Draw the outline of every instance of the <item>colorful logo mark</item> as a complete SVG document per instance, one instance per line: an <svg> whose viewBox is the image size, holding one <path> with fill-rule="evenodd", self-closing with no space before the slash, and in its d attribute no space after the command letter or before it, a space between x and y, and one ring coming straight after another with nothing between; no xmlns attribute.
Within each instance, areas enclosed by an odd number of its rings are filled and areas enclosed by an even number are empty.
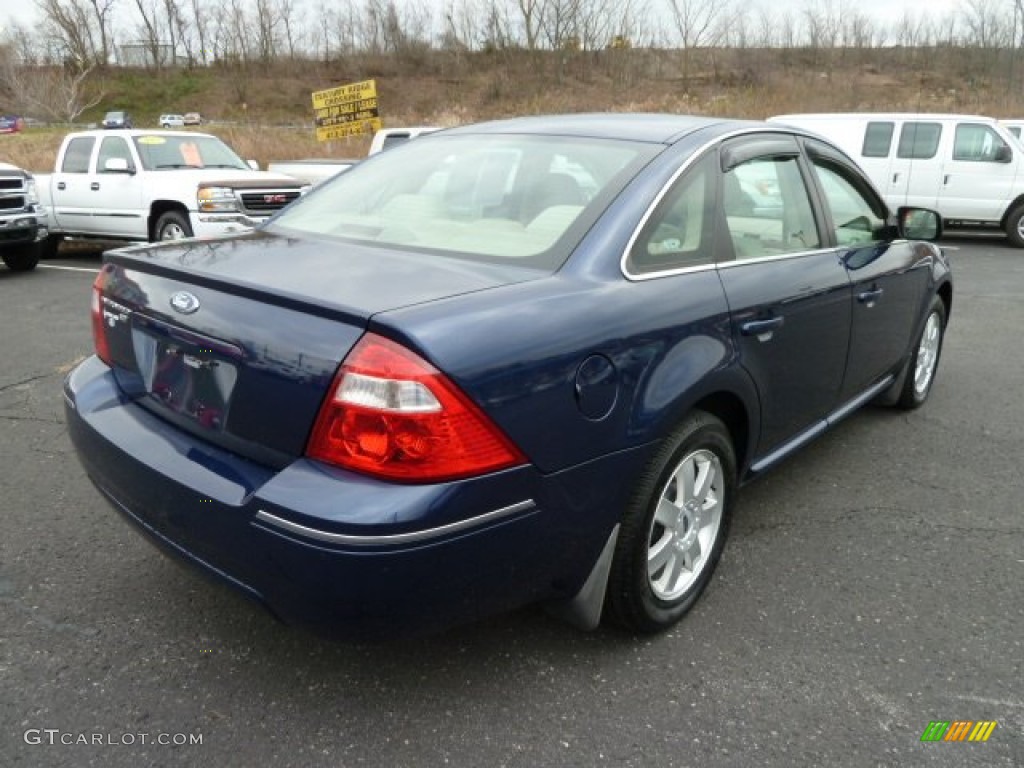
<svg viewBox="0 0 1024 768"><path fill-rule="evenodd" d="M976 742L983 742L987 741L996 727L998 721L931 721L926 728L920 739L924 742L952 741L961 742L965 741Z"/></svg>

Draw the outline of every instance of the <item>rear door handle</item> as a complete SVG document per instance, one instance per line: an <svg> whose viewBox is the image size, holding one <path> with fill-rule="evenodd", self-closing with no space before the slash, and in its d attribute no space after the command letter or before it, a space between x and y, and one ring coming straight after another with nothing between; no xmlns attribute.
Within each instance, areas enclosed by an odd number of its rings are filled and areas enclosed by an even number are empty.
<svg viewBox="0 0 1024 768"><path fill-rule="evenodd" d="M893 173L892 183L895 184L898 182L899 177L900 173Z"/></svg>
<svg viewBox="0 0 1024 768"><path fill-rule="evenodd" d="M884 291L882 288L874 288L874 289L857 294L857 300L861 303L871 305L881 297Z"/></svg>
<svg viewBox="0 0 1024 768"><path fill-rule="evenodd" d="M766 334L769 339L772 332L782 326L784 322L784 318L780 316L768 319L751 321L740 324L740 332L746 336L761 336ZM767 340L766 337L760 340Z"/></svg>
<svg viewBox="0 0 1024 768"><path fill-rule="evenodd" d="M57 185L57 189L62 191L66 189L66 183L64 182L59 182Z"/></svg>
<svg viewBox="0 0 1024 768"><path fill-rule="evenodd" d="M90 189L94 191L98 191L100 189L100 185L98 182L94 182L90 184Z"/></svg>

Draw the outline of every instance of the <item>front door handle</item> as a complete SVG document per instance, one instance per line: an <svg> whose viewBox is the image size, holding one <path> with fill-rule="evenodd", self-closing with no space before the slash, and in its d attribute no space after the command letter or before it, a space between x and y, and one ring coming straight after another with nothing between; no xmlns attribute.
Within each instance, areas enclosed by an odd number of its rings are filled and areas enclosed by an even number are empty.
<svg viewBox="0 0 1024 768"><path fill-rule="evenodd" d="M769 339L772 332L782 326L784 322L784 318L780 316L768 319L751 321L740 324L740 332L746 336L761 336L766 334ZM764 338L760 340L768 340Z"/></svg>
<svg viewBox="0 0 1024 768"><path fill-rule="evenodd" d="M66 189L66 183L62 181L57 183L57 189L62 191Z"/></svg>
<svg viewBox="0 0 1024 768"><path fill-rule="evenodd" d="M94 191L98 191L100 189L100 185L98 182L94 182L90 184L90 189Z"/></svg>
<svg viewBox="0 0 1024 768"><path fill-rule="evenodd" d="M882 295L884 291L882 288L875 288L857 294L857 300L861 303L867 304L869 306L873 305Z"/></svg>

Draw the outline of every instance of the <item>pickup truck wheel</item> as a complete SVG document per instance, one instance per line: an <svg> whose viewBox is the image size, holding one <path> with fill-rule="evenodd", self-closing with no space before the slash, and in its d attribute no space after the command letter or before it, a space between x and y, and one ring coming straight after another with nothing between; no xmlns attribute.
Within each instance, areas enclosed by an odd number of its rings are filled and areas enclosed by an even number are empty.
<svg viewBox="0 0 1024 768"><path fill-rule="evenodd" d="M157 222L155 230L155 239L159 241L174 240L190 237L193 235L192 229L190 223L185 215L177 211L168 211L160 216Z"/></svg>
<svg viewBox="0 0 1024 768"><path fill-rule="evenodd" d="M16 246L12 247L3 253L2 258L7 267L13 271L30 271L36 267L40 258L40 244L35 244Z"/></svg>
<svg viewBox="0 0 1024 768"><path fill-rule="evenodd" d="M1019 205L1012 210L1008 215L1006 220L1005 229L1008 238L1012 246L1019 248L1024 248L1024 205Z"/></svg>

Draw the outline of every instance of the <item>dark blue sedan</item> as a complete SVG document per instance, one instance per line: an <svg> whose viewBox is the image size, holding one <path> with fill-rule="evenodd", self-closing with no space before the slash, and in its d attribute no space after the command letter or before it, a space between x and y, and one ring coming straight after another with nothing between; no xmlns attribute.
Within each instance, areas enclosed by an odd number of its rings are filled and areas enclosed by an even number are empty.
<svg viewBox="0 0 1024 768"><path fill-rule="evenodd" d="M435 629L540 600L581 627L609 618L632 631L653 632L676 623L705 589L725 544L738 486L780 461L858 407L877 400L912 410L926 401L933 383L953 295L949 265L932 240L940 235L937 213L907 208L892 214L850 158L818 137L778 125L681 116L581 115L503 121L443 131L373 157L287 208L260 230L234 238L186 241L110 252L93 288L92 311L96 352L65 381L67 420L79 458L103 496L154 543L253 597L282 619L343 637L379 637Z"/></svg>

